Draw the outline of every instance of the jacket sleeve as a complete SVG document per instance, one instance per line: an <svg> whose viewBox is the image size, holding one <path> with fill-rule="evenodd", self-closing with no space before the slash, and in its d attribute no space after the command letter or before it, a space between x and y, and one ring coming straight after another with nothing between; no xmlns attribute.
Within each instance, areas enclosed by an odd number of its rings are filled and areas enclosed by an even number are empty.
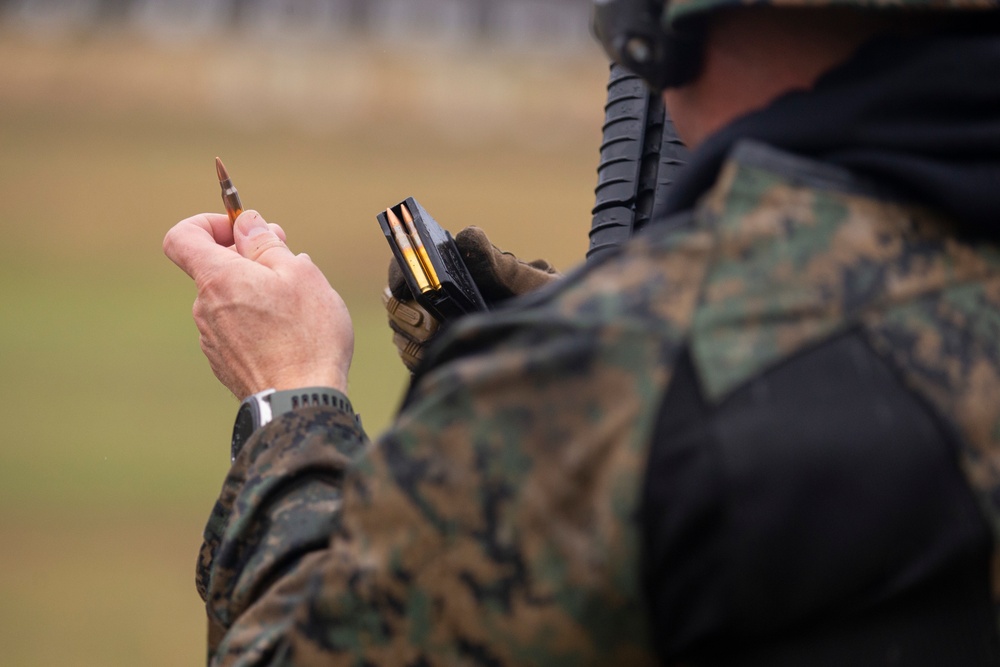
<svg viewBox="0 0 1000 667"><path fill-rule="evenodd" d="M209 615L226 632L212 659L214 665L453 664L539 665L557 657L578 664L616 663L645 664L647 639L637 588L636 533L632 518L647 434L643 389L609 357L598 335L577 331L570 335L541 336L491 348L488 354L470 354L425 375L389 432L369 449L352 416L325 407L283 416L250 441L228 478L208 528L200 568ZM642 362L634 346L626 346L628 359Z"/></svg>
<svg viewBox="0 0 1000 667"><path fill-rule="evenodd" d="M672 312L688 313L690 266L674 262L675 277L611 267L611 274L584 277L550 303L462 321L445 334L389 431L369 447L351 415L323 407L284 416L252 438L234 466L208 528L200 568L209 614L226 633L212 659L214 665L412 665L649 664L653 662L638 575L640 542L636 516L646 456L656 414L684 329ZM650 315L649 302L659 303L659 312Z"/></svg>
<svg viewBox="0 0 1000 667"><path fill-rule="evenodd" d="M206 603L209 625L209 662L213 660L220 640L271 586L289 576L306 556L325 548L339 516L344 473L352 461L363 454L369 442L353 412L330 407L304 408L281 416L255 434L240 453L229 472L206 527L196 575L198 591ZM254 643L258 648L267 641Z"/></svg>

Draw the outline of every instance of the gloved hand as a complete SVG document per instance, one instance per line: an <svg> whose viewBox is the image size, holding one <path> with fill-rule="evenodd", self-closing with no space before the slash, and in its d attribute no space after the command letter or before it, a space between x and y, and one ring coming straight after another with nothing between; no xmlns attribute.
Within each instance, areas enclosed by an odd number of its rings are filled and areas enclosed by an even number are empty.
<svg viewBox="0 0 1000 667"><path fill-rule="evenodd" d="M482 229L471 226L460 231L454 239L462 257L487 304L491 307L507 299L528 293L561 277L560 273L545 260L522 261L512 254L499 249L491 243ZM440 323L415 301L395 260L391 260L389 267L388 285L383 294L383 301L388 314L389 326L394 331L393 340L405 365L412 373L422 357L424 349L436 333Z"/></svg>

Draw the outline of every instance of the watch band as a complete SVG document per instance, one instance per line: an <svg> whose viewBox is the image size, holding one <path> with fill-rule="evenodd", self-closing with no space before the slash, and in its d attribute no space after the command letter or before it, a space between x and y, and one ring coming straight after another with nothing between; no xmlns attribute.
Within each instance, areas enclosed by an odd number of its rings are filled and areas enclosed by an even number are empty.
<svg viewBox="0 0 1000 667"><path fill-rule="evenodd" d="M331 406L353 414L353 408L347 398L339 391L325 387L308 387L300 389L275 391L268 397L271 407L272 418L301 407Z"/></svg>
<svg viewBox="0 0 1000 667"><path fill-rule="evenodd" d="M242 448L254 433L276 417L299 408L325 406L337 408L354 416L360 427L360 418L356 415L350 402L340 391L326 387L306 387L299 389L277 391L273 389L268 389L249 396L242 401L234 424L231 445L231 462L235 460Z"/></svg>

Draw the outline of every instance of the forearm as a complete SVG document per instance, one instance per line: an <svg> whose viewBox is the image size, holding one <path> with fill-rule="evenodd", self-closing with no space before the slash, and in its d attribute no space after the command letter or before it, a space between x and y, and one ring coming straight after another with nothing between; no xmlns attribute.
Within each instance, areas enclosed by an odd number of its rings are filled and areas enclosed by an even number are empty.
<svg viewBox="0 0 1000 667"><path fill-rule="evenodd" d="M330 407L302 409L280 416L256 433L234 462L207 526L198 566L198 589L205 600L210 620L227 633L264 593L296 569L303 559L326 549L339 517L344 470L367 448L368 440L352 412Z"/></svg>

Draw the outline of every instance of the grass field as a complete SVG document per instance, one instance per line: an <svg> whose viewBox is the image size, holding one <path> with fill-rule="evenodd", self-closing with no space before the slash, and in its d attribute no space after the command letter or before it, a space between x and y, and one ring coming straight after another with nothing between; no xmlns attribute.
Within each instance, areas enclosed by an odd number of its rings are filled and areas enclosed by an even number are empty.
<svg viewBox="0 0 1000 667"><path fill-rule="evenodd" d="M377 301L389 255L373 216L388 205L412 194L448 228L482 225L498 244L527 258L546 257L564 268L582 259L592 198L606 71L598 54L463 54L425 46L401 50L375 44L346 44L337 49L231 40L173 46L144 43L133 36L72 36L40 41L0 30L0 426L0 642L5 666L200 665L203 653L203 613L192 582L201 529L223 476L235 400L216 383L201 355L190 313L194 286L160 254L161 237L174 221L221 206L212 158L222 155L247 205L285 226L292 249L309 252L350 305L358 335L350 394L374 434L388 421L406 382Z"/></svg>

